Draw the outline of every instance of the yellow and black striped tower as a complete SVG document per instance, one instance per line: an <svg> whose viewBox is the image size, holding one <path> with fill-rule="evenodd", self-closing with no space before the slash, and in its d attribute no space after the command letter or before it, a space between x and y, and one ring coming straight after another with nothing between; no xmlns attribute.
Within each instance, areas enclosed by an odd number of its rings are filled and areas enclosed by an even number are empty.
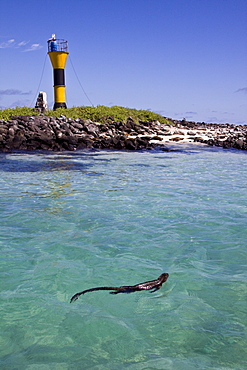
<svg viewBox="0 0 247 370"><path fill-rule="evenodd" d="M54 110L61 107L67 108L66 104L65 85L65 75L64 70L66 63L68 55L68 42L62 39L56 39L55 34L53 34L51 39L48 40L48 54L50 58L53 67L54 83L54 104L53 108Z"/></svg>

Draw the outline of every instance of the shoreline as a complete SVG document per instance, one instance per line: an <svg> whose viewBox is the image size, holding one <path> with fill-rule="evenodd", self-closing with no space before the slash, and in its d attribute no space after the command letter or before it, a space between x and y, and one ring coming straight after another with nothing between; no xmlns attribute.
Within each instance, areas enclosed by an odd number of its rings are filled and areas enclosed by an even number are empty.
<svg viewBox="0 0 247 370"><path fill-rule="evenodd" d="M167 118L172 124L164 124L157 121L153 122L140 121L137 125L132 117L128 117L126 123L112 120L112 122L103 124L89 120L83 120L79 118L72 119L61 115L59 118L40 115L38 116L17 116L8 121L0 120L0 152L45 150L48 151L73 151L87 148L104 149L131 150L151 150L158 147L169 150L166 145L170 143L200 143L212 146L220 146L224 148L233 148L243 150L247 150L247 125L219 124L210 124L186 121L177 121Z"/></svg>
<svg viewBox="0 0 247 370"><path fill-rule="evenodd" d="M183 120L181 121L172 121L174 122L169 131L162 139L161 143L168 143L175 142L183 144L184 143L200 143L212 146L220 146L224 148L233 148L243 150L247 150L247 125L219 124L211 124L191 122Z"/></svg>

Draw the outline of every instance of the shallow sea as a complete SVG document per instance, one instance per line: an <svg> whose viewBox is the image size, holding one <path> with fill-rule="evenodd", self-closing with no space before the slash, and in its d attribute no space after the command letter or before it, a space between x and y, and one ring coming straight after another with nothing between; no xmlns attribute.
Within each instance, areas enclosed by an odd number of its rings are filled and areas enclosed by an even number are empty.
<svg viewBox="0 0 247 370"><path fill-rule="evenodd" d="M68 153L22 153L0 154L0 278L1 284L0 301L0 368L8 370L121 369L247 369L247 152L202 146L177 144L170 147L171 151L124 152L112 151L84 151ZM87 293L70 305L70 298L76 292L97 286L132 285L157 278L164 271L171 276L158 292L152 293L145 291L128 294L111 295L106 291Z"/></svg>

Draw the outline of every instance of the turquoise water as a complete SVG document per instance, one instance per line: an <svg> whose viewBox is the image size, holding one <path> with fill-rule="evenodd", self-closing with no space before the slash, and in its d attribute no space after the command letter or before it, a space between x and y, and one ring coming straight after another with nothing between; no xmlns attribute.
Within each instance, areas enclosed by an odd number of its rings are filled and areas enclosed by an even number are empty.
<svg viewBox="0 0 247 370"><path fill-rule="evenodd" d="M0 246L1 274L0 337L1 369L175 369L247 369L247 249L247 177L247 152L201 146L176 144L170 152L155 151L147 152L89 151L69 153L22 153L0 154L0 202L1 231ZM146 291L129 294L112 295L105 291L92 292L82 296L75 303L69 304L70 297L78 291L102 285L130 285L157 278L164 271L171 275L159 291L152 294Z"/></svg>

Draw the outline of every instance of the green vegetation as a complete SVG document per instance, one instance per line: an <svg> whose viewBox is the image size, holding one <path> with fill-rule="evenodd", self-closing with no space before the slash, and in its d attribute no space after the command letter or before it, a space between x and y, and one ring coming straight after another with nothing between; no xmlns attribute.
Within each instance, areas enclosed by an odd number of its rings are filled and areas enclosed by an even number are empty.
<svg viewBox="0 0 247 370"><path fill-rule="evenodd" d="M17 107L18 108L10 109L12 108L1 110L0 111L0 119L4 120L6 121L10 119L14 116L27 115L37 115L40 113L34 112L32 108L22 107L21 108Z"/></svg>
<svg viewBox="0 0 247 370"><path fill-rule="evenodd" d="M83 106L79 107L75 107L66 109L60 108L55 111L51 110L44 115L51 116L60 117L60 115L64 115L68 118L76 119L74 118L89 119L95 122L105 123L106 122L112 122L112 120L126 122L127 118L131 116L137 124L140 120L143 121L150 121L148 122L158 121L161 123L170 123L169 121L160 115L150 111L144 110L140 110L128 108L117 106L110 107L102 106L93 107L87 106ZM28 115L35 116L40 114L31 108L23 107L18 108L10 109L0 110L0 119L7 121L8 120L15 116Z"/></svg>

